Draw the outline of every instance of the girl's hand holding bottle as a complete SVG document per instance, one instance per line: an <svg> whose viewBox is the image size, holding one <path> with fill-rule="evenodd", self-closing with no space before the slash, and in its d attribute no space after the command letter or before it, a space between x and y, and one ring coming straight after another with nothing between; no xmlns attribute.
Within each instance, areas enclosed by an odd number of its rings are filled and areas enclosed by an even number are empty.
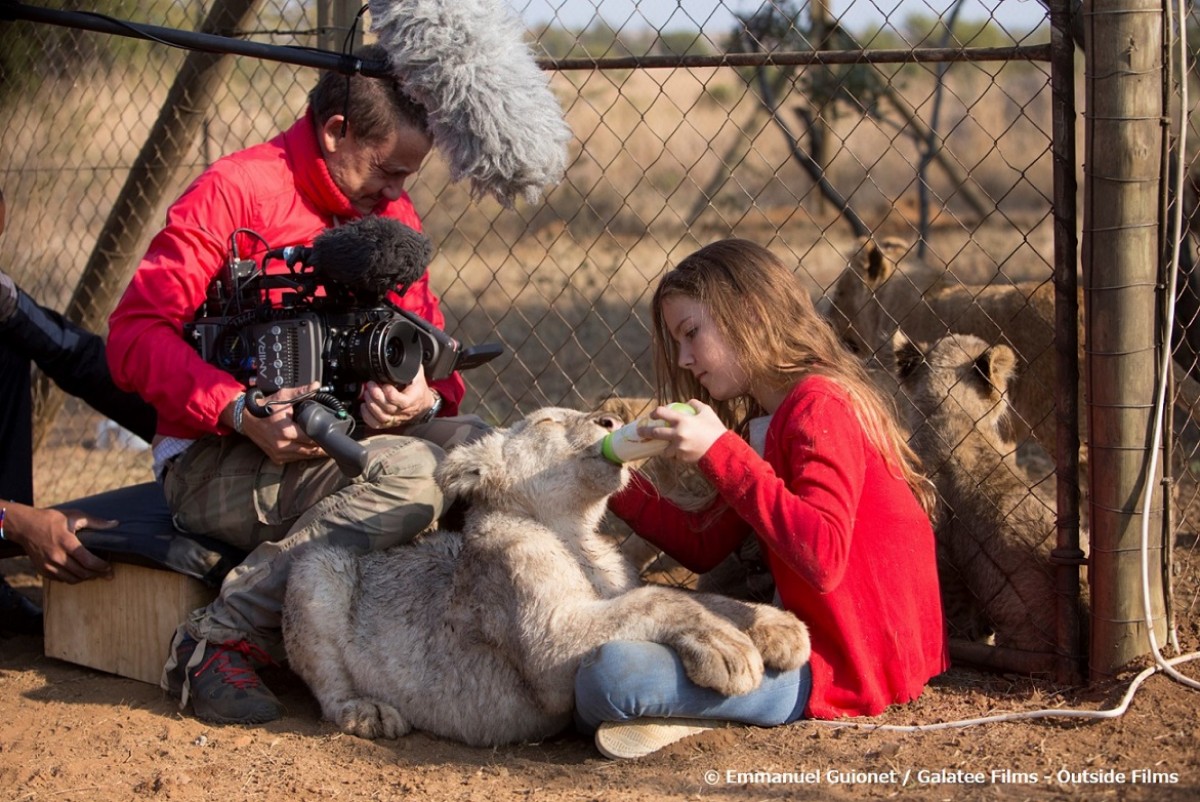
<svg viewBox="0 0 1200 802"><path fill-rule="evenodd" d="M727 430L711 407L693 399L688 403L674 403L657 407L649 416L635 420L605 436L602 443L602 453L609 460L618 464L645 459L659 455L676 458L686 462L696 463L714 442Z"/></svg>
<svg viewBox="0 0 1200 802"><path fill-rule="evenodd" d="M695 399L691 399L686 404L695 412L686 412L673 408L677 405L660 406L652 415L664 421L668 425L645 430L650 438L667 441L667 446L663 454L688 463L696 463L727 430L725 426L711 407Z"/></svg>

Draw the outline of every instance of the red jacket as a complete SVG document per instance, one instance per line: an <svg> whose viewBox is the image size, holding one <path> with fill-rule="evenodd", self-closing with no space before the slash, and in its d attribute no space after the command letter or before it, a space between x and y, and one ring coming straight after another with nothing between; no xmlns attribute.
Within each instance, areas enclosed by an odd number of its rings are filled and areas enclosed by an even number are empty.
<svg viewBox="0 0 1200 802"><path fill-rule="evenodd" d="M218 415L244 388L230 374L204 361L182 337L182 325L192 320L212 279L223 269L230 253L230 239L236 229L248 229L264 237L266 244L249 235L238 235L240 256L259 260L267 248L309 243L326 228L361 216L333 182L319 148L311 111L289 129L270 141L222 158L201 174L167 212L167 224L154 239L111 318L107 352L110 369L118 386L136 391L157 409L160 435L194 439L208 433L228 433ZM426 274L405 293L400 304L441 329L445 321ZM375 210L377 214L396 219L419 231L420 221L407 194ZM460 375L433 383L444 399L441 415L455 415L465 390Z"/></svg>
<svg viewBox="0 0 1200 802"><path fill-rule="evenodd" d="M733 432L722 435L697 464L721 495L710 509L688 514L661 498L640 478L610 501L611 509L646 538L693 571L704 572L718 565L751 531L757 535L771 569L783 607L795 613L811 630L813 687L806 714L814 719L877 714L890 705L916 699L929 679L948 668L948 652L937 578L934 537L931 524L907 484L889 471L857 421L845 392L828 378L812 376L797 384L770 422L763 458Z"/></svg>

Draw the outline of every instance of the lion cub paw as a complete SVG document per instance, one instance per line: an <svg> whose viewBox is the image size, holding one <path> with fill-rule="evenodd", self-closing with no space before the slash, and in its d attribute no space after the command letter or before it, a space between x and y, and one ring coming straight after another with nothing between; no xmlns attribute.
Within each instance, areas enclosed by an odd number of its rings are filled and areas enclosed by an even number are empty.
<svg viewBox="0 0 1200 802"><path fill-rule="evenodd" d="M387 704L367 699L351 699L343 704L336 720L337 725L345 732L367 739L385 738L394 739L406 734L410 731L411 727L395 708Z"/></svg>
<svg viewBox="0 0 1200 802"><path fill-rule="evenodd" d="M695 630L684 634L681 642L676 647L689 678L698 685L711 688L725 695L731 696L745 693L757 687L761 681L763 673L763 662L759 651L745 634L731 627L724 629L711 629Z"/></svg>
<svg viewBox="0 0 1200 802"><path fill-rule="evenodd" d="M754 622L747 633L760 652L765 665L774 669L787 671L797 669L808 661L811 651L809 633L806 625L789 612L774 607L764 606L759 608Z"/></svg>

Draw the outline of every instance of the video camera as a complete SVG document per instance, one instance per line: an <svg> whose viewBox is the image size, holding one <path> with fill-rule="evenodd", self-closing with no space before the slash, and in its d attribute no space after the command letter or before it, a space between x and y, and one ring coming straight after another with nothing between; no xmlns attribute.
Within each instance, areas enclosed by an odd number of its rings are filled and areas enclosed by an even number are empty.
<svg viewBox="0 0 1200 802"><path fill-rule="evenodd" d="M260 264L233 253L224 275L213 281L194 321L184 326L184 334L206 361L232 374L248 388L246 410L263 418L272 413L266 396L283 388L321 384L316 396L297 399L296 418L349 475L357 475L365 466L365 453L349 436L359 415L361 387L367 381L407 387L423 365L427 382L442 379L457 371L481 366L503 352L499 343L465 347L436 326L393 302L388 293L402 294L424 273L433 249L428 239L394 219L371 216L322 232L310 247L293 246L266 251ZM274 259L282 259L288 272L267 273L267 266Z"/></svg>

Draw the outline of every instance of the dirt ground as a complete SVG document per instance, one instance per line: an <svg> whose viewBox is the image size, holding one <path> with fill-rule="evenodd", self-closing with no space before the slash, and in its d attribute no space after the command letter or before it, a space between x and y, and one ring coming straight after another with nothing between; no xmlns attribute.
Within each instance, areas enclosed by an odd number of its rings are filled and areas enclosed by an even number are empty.
<svg viewBox="0 0 1200 802"><path fill-rule="evenodd" d="M610 762L599 755L589 741L571 732L539 744L490 749L470 748L417 733L396 741L371 742L340 733L324 721L302 682L285 669L268 669L263 676L289 708L282 720L258 727L212 726L181 714L159 688L43 657L41 638L19 636L0 641L0 799L15 802L47 800L343 800L414 799L513 802L523 800L793 799L909 798L914 799L1120 799L1193 800L1200 797L1200 694L1158 673L1137 690L1125 714L1105 719L1036 719L922 732L849 729L806 723L775 729L732 728L704 733L637 762ZM1088 688L1059 689L1048 682L955 668L935 681L918 702L886 712L871 723L913 725L1048 708L1100 710L1117 706L1136 670ZM1176 597L1195 600L1195 537L1187 537L1175 550L1183 561ZM23 558L0 564L14 586L37 600L41 591ZM1185 652L1199 647L1198 623L1187 622L1178 633ZM1200 665L1185 672L1200 677Z"/></svg>
<svg viewBox="0 0 1200 802"><path fill-rule="evenodd" d="M638 762L613 762L602 757L589 740L570 731L542 743L490 749L472 748L418 733L395 741L368 741L340 733L324 720L302 681L285 668L267 668L262 677L288 707L284 719L257 727L211 726L186 715L157 687L44 657L40 637L18 636L0 640L0 802L168 800L465 800L487 802L696 799L797 800L904 799L935 800L1200 799L1200 693L1158 672L1136 688L1125 712L1092 717L1041 717L921 731L886 730L872 725L909 727L1044 710L1115 711L1135 679L1150 662L1148 658L1107 681L1065 688L1046 680L958 667L935 679L920 699L851 728L808 722L772 729L737 727L713 731L682 741ZM1172 594L1180 652L1200 652L1200 489L1193 473L1185 470L1179 487L1184 519L1175 538ZM0 570L21 593L41 602L41 586L24 558L0 560ZM1181 673L1200 680L1200 661L1179 666Z"/></svg>
<svg viewBox="0 0 1200 802"><path fill-rule="evenodd" d="M921 698L853 728L809 722L774 729L734 728L715 730L678 743L638 762L613 762L601 757L590 741L570 731L542 743L491 749L472 748L418 733L396 741L373 742L342 734L324 720L302 681L284 668L267 669L262 677L288 707L284 719L259 727L211 726L182 713L157 687L44 657L41 638L22 636L0 639L0 802L168 800L465 800L489 802L694 799L827 800L903 798L925 800L1200 799L1200 693L1158 672L1138 687L1125 711L1092 718L1042 717L922 731L872 729L873 725L908 727L1043 710L1114 711L1148 660L1108 680L1085 687L1060 687L1050 681L958 667L935 679ZM1186 514L1175 539L1172 599L1181 653L1200 651L1200 487L1186 470L1179 495ZM0 570L19 591L40 602L42 588L24 558L0 560ZM1200 661L1178 667L1183 674L1200 679Z"/></svg>

